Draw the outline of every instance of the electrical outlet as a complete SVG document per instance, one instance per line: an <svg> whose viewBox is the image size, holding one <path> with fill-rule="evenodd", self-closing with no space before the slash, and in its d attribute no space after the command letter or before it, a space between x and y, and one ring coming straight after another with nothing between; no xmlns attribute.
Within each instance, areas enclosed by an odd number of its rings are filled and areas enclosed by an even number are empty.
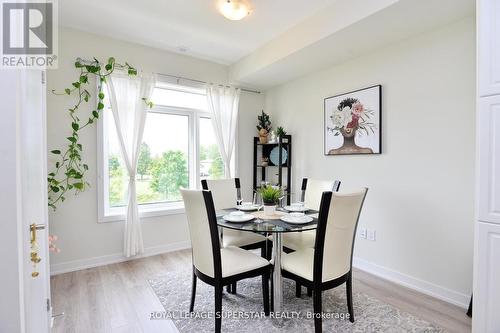
<svg viewBox="0 0 500 333"><path fill-rule="evenodd" d="M365 228L360 228L360 229L359 233L361 238L366 239L367 237L367 229Z"/></svg>
<svg viewBox="0 0 500 333"><path fill-rule="evenodd" d="M368 229L367 232L367 236L368 240L372 241L376 241L376 231L371 229Z"/></svg>

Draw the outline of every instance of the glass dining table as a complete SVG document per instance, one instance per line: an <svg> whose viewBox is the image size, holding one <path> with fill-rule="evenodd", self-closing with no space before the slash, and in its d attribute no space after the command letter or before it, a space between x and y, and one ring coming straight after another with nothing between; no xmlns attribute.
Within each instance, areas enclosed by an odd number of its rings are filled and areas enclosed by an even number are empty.
<svg viewBox="0 0 500 333"><path fill-rule="evenodd" d="M225 228L247 232L252 232L268 236L273 235L273 247L272 256L274 267L272 279L273 279L273 306L275 312L282 312L283 295L282 291L283 285L281 270L281 257L283 250L282 237L284 233L300 232L317 229L318 212L314 210L305 211L305 215L312 217L313 221L306 223L289 223L281 220L281 217L287 214L287 211L280 209L276 211L273 215L265 215L263 211L246 212L252 214L255 218L246 222L230 222L225 220L223 216L228 214L237 210L236 208L230 208L217 211L217 223L219 227L222 245L223 236L223 229Z"/></svg>

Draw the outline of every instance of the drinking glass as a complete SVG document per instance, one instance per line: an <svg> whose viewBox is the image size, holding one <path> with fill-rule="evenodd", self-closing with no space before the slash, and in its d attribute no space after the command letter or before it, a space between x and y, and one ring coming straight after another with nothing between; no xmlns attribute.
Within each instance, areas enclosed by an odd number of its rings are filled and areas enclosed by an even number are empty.
<svg viewBox="0 0 500 333"><path fill-rule="evenodd" d="M262 197L259 192L254 192L253 199L253 204L258 207L257 212L261 210L263 207L263 202ZM263 222L263 220L258 217L255 219L255 223L259 223L258 224Z"/></svg>
<svg viewBox="0 0 500 333"><path fill-rule="evenodd" d="M253 205L255 205L259 207L259 211L263 203L262 198L262 197L259 192L255 192L253 198Z"/></svg>
<svg viewBox="0 0 500 333"><path fill-rule="evenodd" d="M297 205L300 210L300 211L304 211L305 209L304 201L303 200L302 195L303 194L299 193L294 195L295 198L294 205Z"/></svg>

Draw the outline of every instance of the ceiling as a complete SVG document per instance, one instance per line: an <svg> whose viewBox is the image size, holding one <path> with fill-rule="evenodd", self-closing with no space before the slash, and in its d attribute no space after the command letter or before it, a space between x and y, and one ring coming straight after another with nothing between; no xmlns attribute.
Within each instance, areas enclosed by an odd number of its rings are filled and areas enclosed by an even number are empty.
<svg viewBox="0 0 500 333"><path fill-rule="evenodd" d="M264 89L287 82L296 78L346 61L382 47L390 45L419 34L435 30L467 17L474 17L475 9L475 0L338 0L337 2L312 16L230 66L230 83Z"/></svg>
<svg viewBox="0 0 500 333"><path fill-rule="evenodd" d="M249 0L253 9L252 14L240 21L230 21L223 17L216 9L217 0L66 0L59 1L60 25L128 41L190 55L228 65L235 62L284 32L301 21L337 1L335 0Z"/></svg>
<svg viewBox="0 0 500 333"><path fill-rule="evenodd" d="M252 14L240 21L231 21L224 18L216 9L216 0L65 0L59 2L60 23L64 26L218 62L229 66L229 83L252 88L264 89L281 84L308 73L337 64L370 51L449 24L460 19L474 16L476 0L249 0L253 9Z"/></svg>

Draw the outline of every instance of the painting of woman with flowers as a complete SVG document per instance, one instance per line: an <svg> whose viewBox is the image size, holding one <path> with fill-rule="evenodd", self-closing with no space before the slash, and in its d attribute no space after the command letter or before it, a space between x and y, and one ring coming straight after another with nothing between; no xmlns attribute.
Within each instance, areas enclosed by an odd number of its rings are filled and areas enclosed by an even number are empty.
<svg viewBox="0 0 500 333"><path fill-rule="evenodd" d="M324 103L325 121L325 155L377 154L381 154L381 85L371 87L336 96L326 98Z"/></svg>

